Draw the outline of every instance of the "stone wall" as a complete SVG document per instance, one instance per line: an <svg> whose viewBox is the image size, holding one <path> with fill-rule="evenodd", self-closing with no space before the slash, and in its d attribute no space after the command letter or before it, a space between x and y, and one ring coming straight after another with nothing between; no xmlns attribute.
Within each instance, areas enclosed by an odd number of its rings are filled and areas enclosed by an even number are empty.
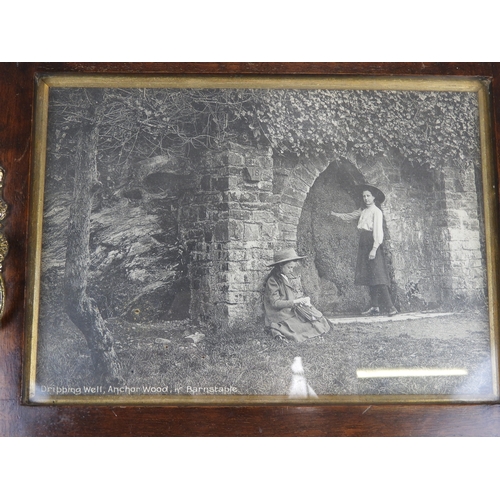
<svg viewBox="0 0 500 500"><path fill-rule="evenodd" d="M219 162L212 155L198 158L192 169L193 173L190 179L190 188L186 191L181 199L178 213L180 238L185 245L188 262L188 277L191 289L190 314L191 318L198 322L215 322L215 318L220 318L226 313L225 306L225 292L222 278L227 270L228 249L227 248L228 214L223 205L223 192L228 182L228 173L219 167Z"/></svg>
<svg viewBox="0 0 500 500"><path fill-rule="evenodd" d="M476 303L484 298L485 288L484 243L480 232L477 196L478 172L462 169L457 165L449 164L432 168L408 164L393 151L387 154L367 162L335 161L326 167L324 159L298 161L279 188L281 192L280 207L285 216L281 238L288 245L294 245L293 228L301 211L302 200L317 182L326 182L325 174L313 176L326 168L335 170L337 176L328 189L332 192L339 188L352 196L354 185L363 182L379 186L388 197L382 207L385 219L385 248L392 284L392 295L401 310L417 310L433 307L461 307L466 303ZM309 265L305 279L316 285L316 294L322 307L333 312L347 312L364 307L367 298L361 290L358 301L353 294L342 297L336 295L339 279L326 282L321 267L328 267L327 258L336 263L336 255L326 256L328 250L323 242L323 248L312 248L310 242L299 241L299 246L306 248L316 261L314 266ZM327 235L322 237L333 246L335 235L343 230L337 219L328 216L331 210L348 212L356 208L356 201L339 208L336 204L337 200L333 199L328 203L317 207L316 237L319 230ZM353 272L345 269L346 280L353 281ZM327 281L335 273L330 270L327 274ZM354 250L352 243L345 244ZM293 188L294 196L289 196Z"/></svg>
<svg viewBox="0 0 500 500"><path fill-rule="evenodd" d="M267 265L271 261L277 230L274 208L275 197L272 192L273 165L271 151L230 144L225 150L209 153L200 158L194 170L199 173L195 177L192 188L184 197L179 215L181 233L186 242L189 258L189 277L192 287L191 316L194 321L207 322L221 329L262 316L262 290Z"/></svg>
<svg viewBox="0 0 500 500"><path fill-rule="evenodd" d="M482 211L482 207L478 203L477 192L481 193L482 189L478 181L478 173L471 170L464 171L451 164L447 164L444 169L443 184L443 191L446 204L444 211L446 215L446 227L444 234L449 243L449 254L451 283L445 290L452 298L461 302L475 302L484 300L486 279L485 266L484 236L481 230L479 222Z"/></svg>
<svg viewBox="0 0 500 500"><path fill-rule="evenodd" d="M343 211L333 198L312 210L309 195L318 196L317 183L334 182L322 192L335 191L337 198L350 205L344 211L355 210L354 186L362 182L377 185L385 192L387 199L383 206L385 221L385 243L392 284L392 294L400 310L416 310L440 306L449 308L465 301L473 302L484 295L485 284L483 248L479 224L475 173L462 170L451 164L432 168L410 165L393 151L365 163L353 159L303 158L273 158L271 150L232 144L222 150L208 152L198 158L193 166L192 183L180 201L179 218L180 235L186 245L189 258L188 275L191 285L190 315L193 320L210 324L222 330L252 321L263 321L262 295L264 282L275 250L291 246L309 254L302 273L309 292L324 310L340 313L354 312L365 306L368 297L358 289L347 294L338 283L353 282L353 265L342 266L339 260L355 256L357 233L351 230L339 244L350 248L347 256L328 255L329 224L335 224L329 213L332 209ZM314 223L313 217L321 219L320 232L326 235L324 243L316 243L301 226ZM331 235L342 231L336 226Z"/></svg>

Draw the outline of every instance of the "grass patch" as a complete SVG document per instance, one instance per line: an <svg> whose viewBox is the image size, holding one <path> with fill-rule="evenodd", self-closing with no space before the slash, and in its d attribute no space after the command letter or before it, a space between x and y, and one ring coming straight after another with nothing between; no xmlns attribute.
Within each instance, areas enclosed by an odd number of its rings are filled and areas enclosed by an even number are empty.
<svg viewBox="0 0 500 500"><path fill-rule="evenodd" d="M115 340L115 348L122 364L125 381L128 386L168 386L177 389L180 394L187 394L187 387L232 386L237 388L238 394L251 395L286 395L292 378L290 367L295 356L302 357L306 378L317 394L328 395L384 394L407 395L429 394L444 395L479 395L492 393L491 355L487 319L483 313L468 313L457 316L429 318L398 323L336 325L328 334L299 344L279 342L267 335L261 327L252 326L236 329L225 335L204 331L186 321L174 321L150 324L131 323L121 319L107 320ZM90 357L83 337L65 315L61 313L44 318L40 333L38 383L55 386L81 386L94 383ZM467 376L412 378L358 379L356 370L376 368L460 368L468 370ZM188 343L184 337L196 331L205 333L205 338L197 344Z"/></svg>

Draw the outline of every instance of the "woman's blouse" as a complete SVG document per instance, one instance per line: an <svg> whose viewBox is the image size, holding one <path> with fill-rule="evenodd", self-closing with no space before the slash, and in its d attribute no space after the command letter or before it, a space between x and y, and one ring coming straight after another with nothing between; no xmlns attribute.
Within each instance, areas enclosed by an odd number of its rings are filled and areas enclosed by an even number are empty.
<svg viewBox="0 0 500 500"><path fill-rule="evenodd" d="M383 229L383 213L376 205L372 205L364 209L359 209L348 214L344 214L344 220L353 220L359 217L357 228L360 230L365 230L373 232L374 243L373 248L377 248L383 241L384 236Z"/></svg>

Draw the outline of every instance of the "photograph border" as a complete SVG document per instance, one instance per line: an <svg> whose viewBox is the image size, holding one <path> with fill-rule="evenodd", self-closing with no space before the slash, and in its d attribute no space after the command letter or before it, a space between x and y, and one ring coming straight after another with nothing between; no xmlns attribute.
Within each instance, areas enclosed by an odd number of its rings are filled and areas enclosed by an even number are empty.
<svg viewBox="0 0 500 500"><path fill-rule="evenodd" d="M415 76L399 77L369 76L349 77L333 75L323 76L259 76L251 75L207 76L203 75L175 76L47 74L37 76L35 117L33 130L34 148L31 182L31 203L29 211L29 246L26 321L27 329L23 392L23 404L35 404L131 405L191 406L208 405L224 406L281 405L309 405L401 403L430 403L497 402L499 393L498 352L499 319L494 305L498 303L498 222L497 217L491 117L491 104L488 79L478 77L421 77ZM49 89L54 87L201 88L268 88L358 90L465 91L478 93L485 234L486 238L486 258L492 368L494 393L491 398L447 395L322 395L313 399L290 398L286 396L208 396L169 396L59 396L35 397L36 359L37 352L39 304L40 296L44 180L45 176Z"/></svg>

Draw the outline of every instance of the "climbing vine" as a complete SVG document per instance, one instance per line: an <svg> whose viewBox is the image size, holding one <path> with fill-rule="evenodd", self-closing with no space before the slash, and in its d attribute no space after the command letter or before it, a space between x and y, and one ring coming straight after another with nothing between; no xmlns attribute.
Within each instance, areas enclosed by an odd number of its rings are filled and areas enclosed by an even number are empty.
<svg viewBox="0 0 500 500"><path fill-rule="evenodd" d="M265 141L279 154L289 153L306 156L325 153L335 157L354 155L368 158L395 148L409 161L432 169L446 160L452 159L462 164L478 158L478 132L477 99L475 93L465 92L358 91L312 90L254 90L252 103L239 113L246 122L256 140Z"/></svg>
<svg viewBox="0 0 500 500"><path fill-rule="evenodd" d="M432 169L445 160L452 159L463 164L478 156L478 122L476 93L466 92L259 89L99 89L91 91L101 93L105 108L98 145L98 162L116 166L134 159L142 159L164 154L186 157L192 150L221 147L226 141L249 141L273 148L276 154L344 156L354 155L368 158L395 148L409 161ZM63 140L71 138L82 116L82 109L92 105L89 89L55 89L51 105L58 113L52 153L62 155L66 153Z"/></svg>

